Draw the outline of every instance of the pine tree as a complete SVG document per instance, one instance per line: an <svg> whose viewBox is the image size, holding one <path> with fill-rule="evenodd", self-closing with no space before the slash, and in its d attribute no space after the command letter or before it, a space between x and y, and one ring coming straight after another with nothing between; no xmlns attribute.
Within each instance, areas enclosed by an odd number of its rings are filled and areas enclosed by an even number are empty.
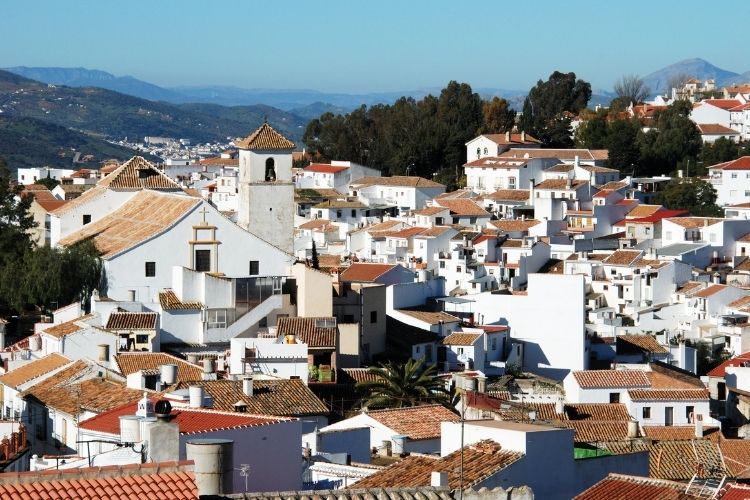
<svg viewBox="0 0 750 500"><path fill-rule="evenodd" d="M312 249L311 264L313 269L320 269L320 266L318 254L315 242L313 239L312 245Z"/></svg>

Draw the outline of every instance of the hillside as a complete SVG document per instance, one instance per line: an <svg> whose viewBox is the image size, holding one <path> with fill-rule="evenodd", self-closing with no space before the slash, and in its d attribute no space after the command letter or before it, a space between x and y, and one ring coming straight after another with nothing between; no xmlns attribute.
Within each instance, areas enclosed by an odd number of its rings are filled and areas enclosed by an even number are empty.
<svg viewBox="0 0 750 500"><path fill-rule="evenodd" d="M643 77L643 80L650 89L652 94L662 94L669 93L671 89L667 88L669 80L674 76L684 74L694 78L703 80L708 79L715 79L717 88L721 88L731 79L738 76L737 73L719 68L708 62L699 58L694 58L685 60L672 64Z"/></svg>
<svg viewBox="0 0 750 500"><path fill-rule="evenodd" d="M37 119L26 117L10 117L0 114L0 157L6 159L11 169L31 167L48 166L71 168L74 156L78 152L81 158L90 155L94 156L89 161L75 164L75 168L86 167L98 167L101 161L112 158L125 160L139 153L69 129Z"/></svg>
<svg viewBox="0 0 750 500"><path fill-rule="evenodd" d="M229 137L243 136L261 124L266 115L273 126L293 140L298 141L304 131L306 120L268 106L247 106L227 113L235 115L236 119L227 119L213 109L171 104L151 101L100 88L88 87L77 88L49 85L27 79L6 71L0 71L0 111L9 116L30 117L67 127L119 139L126 138L141 138L147 135L190 139L195 142L222 141Z"/></svg>

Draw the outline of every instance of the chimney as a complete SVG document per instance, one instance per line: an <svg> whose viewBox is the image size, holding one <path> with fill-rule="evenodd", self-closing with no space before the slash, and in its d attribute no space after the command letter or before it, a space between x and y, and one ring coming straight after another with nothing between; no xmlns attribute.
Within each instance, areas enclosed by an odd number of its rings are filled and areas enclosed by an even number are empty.
<svg viewBox="0 0 750 500"><path fill-rule="evenodd" d="M562 399L558 399L555 403L555 410L556 414L561 415L564 413L564 405Z"/></svg>
<svg viewBox="0 0 750 500"><path fill-rule="evenodd" d="M177 364L164 364L160 366L161 381L163 385L170 385L175 384L176 380L177 368Z"/></svg>
<svg viewBox="0 0 750 500"><path fill-rule="evenodd" d="M525 131L521 131L521 142L524 143L525 143L526 139Z"/></svg>
<svg viewBox="0 0 750 500"><path fill-rule="evenodd" d="M505 136L506 142L510 142L511 140L511 132L507 130Z"/></svg>
<svg viewBox="0 0 750 500"><path fill-rule="evenodd" d="M198 364L198 355L196 354L188 354L187 357L187 361L192 364Z"/></svg>
<svg viewBox="0 0 750 500"><path fill-rule="evenodd" d="M436 471L432 471L431 476L431 482L430 486L437 488L446 487L448 486L448 472Z"/></svg>
<svg viewBox="0 0 750 500"><path fill-rule="evenodd" d="M717 272L715 272L712 277L712 280L714 284L720 284L721 282L721 275Z"/></svg>
<svg viewBox="0 0 750 500"><path fill-rule="evenodd" d="M109 360L109 350L110 346L107 344L101 344L99 345L98 346L98 360L102 362L108 362Z"/></svg>
<svg viewBox="0 0 750 500"><path fill-rule="evenodd" d="M195 439L186 442L186 459L194 461L194 467L195 483L198 489L199 496L221 495L233 493L233 440L221 439Z"/></svg>
<svg viewBox="0 0 750 500"><path fill-rule="evenodd" d="M533 178L529 179L529 205L533 207L534 203L535 191L535 180L536 179Z"/></svg>
<svg viewBox="0 0 750 500"><path fill-rule="evenodd" d="M217 375L215 371L215 360L212 358L207 358L203 360L203 367L202 380L217 380Z"/></svg>
<svg viewBox="0 0 750 500"><path fill-rule="evenodd" d="M248 377L243 378L243 392L246 396L251 397L253 396L254 388L254 381L252 376L248 376Z"/></svg>
<svg viewBox="0 0 750 500"><path fill-rule="evenodd" d="M580 163L579 156L577 155L575 155L574 160L574 166L575 168L579 168L580 167Z"/></svg>
<svg viewBox="0 0 750 500"><path fill-rule="evenodd" d="M629 420L628 423L627 433L627 437L630 439L634 439L638 437L638 421L634 420Z"/></svg>
<svg viewBox="0 0 750 500"><path fill-rule="evenodd" d="M695 423L695 437L698 438L703 438L704 436L703 421L703 415L701 414L696 414L698 415L693 414L693 418Z"/></svg>
<svg viewBox="0 0 750 500"><path fill-rule="evenodd" d="M406 452L405 448L405 444L407 436L403 435L392 435L393 449L393 453L400 455Z"/></svg>
<svg viewBox="0 0 750 500"><path fill-rule="evenodd" d="M487 377L481 376L477 378L477 392L480 393L485 393L486 391L486 383Z"/></svg>
<svg viewBox="0 0 750 500"><path fill-rule="evenodd" d="M679 169L678 169L677 173L677 177L679 178L683 178L683 170Z"/></svg>
<svg viewBox="0 0 750 500"><path fill-rule="evenodd" d="M389 457L392 456L392 442L389 440L382 440L382 444L379 451L380 451L381 456Z"/></svg>
<svg viewBox="0 0 750 500"><path fill-rule="evenodd" d="M566 189L571 189L572 187L572 181L571 177L568 176L566 180Z"/></svg>
<svg viewBox="0 0 750 500"><path fill-rule="evenodd" d="M195 385L189 387L189 408L199 408L203 407L204 403L204 388L201 386Z"/></svg>

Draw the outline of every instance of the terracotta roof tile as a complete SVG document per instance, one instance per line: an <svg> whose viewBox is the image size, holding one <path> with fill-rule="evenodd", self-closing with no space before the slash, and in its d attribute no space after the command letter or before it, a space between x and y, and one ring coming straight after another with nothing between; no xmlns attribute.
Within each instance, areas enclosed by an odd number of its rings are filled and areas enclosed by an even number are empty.
<svg viewBox="0 0 750 500"><path fill-rule="evenodd" d="M237 148L248 150L293 150L296 146L293 142L287 139L275 130L267 123L263 123L259 128L245 138L235 142Z"/></svg>
<svg viewBox="0 0 750 500"><path fill-rule="evenodd" d="M660 441L665 440L669 441L674 440L691 440L696 438L694 425L684 425L680 426L642 426L645 436L655 441ZM703 436L718 441L721 434L719 427L704 427Z"/></svg>
<svg viewBox="0 0 750 500"><path fill-rule="evenodd" d="M358 263L354 263L341 273L340 278L342 281L365 282L373 282L379 277L396 268L397 264Z"/></svg>
<svg viewBox="0 0 750 500"><path fill-rule="evenodd" d="M576 190L581 187L588 184L588 181L578 180L573 180L569 183L571 187L568 187L568 180L564 179L546 179L535 186L536 189L547 190Z"/></svg>
<svg viewBox="0 0 750 500"><path fill-rule="evenodd" d="M520 201L524 202L529 200L529 191L526 189L501 189L491 193L483 196L484 199L490 199L496 201Z"/></svg>
<svg viewBox="0 0 750 500"><path fill-rule="evenodd" d="M140 156L135 156L116 169L97 183L98 186L116 190L150 189L163 190L180 191L181 187L169 177L162 172L151 163Z"/></svg>
<svg viewBox="0 0 750 500"><path fill-rule="evenodd" d="M638 250L617 250L603 260L603 264L613 265L617 265L628 266L632 264L642 255L642 251Z"/></svg>
<svg viewBox="0 0 750 500"><path fill-rule="evenodd" d="M137 352L135 353L122 353L115 356L115 360L120 372L125 376L127 376L138 371L147 370L159 370L161 365L168 364L173 364L177 365L177 381L196 381L202 379L202 367L190 363L184 360L165 353Z"/></svg>
<svg viewBox="0 0 750 500"><path fill-rule="evenodd" d="M285 420L287 418L255 415L247 413L225 412L208 409L178 408L173 408L171 414L171 422L178 424L181 435L208 432L218 430L242 428L272 424ZM80 423L80 428L107 434L120 434L120 416L127 415L134 415L137 407L137 401L130 403L97 415Z"/></svg>
<svg viewBox="0 0 750 500"><path fill-rule="evenodd" d="M441 199L436 201L439 205L449 209L451 213L461 216L473 216L490 218L491 214L485 210L478 204L475 201L467 199Z"/></svg>
<svg viewBox="0 0 750 500"><path fill-rule="evenodd" d="M500 157L485 157L474 160L463 165L465 167L475 167L499 169L517 170L528 164L528 160L524 159L508 159Z"/></svg>
<svg viewBox="0 0 750 500"><path fill-rule="evenodd" d="M725 473L725 467L722 462L721 454L717 445L709 440L682 440L678 441L663 441L653 442L649 447L649 462L650 476L665 479L688 481L697 473L700 477L706 477L716 470L720 474Z"/></svg>
<svg viewBox="0 0 750 500"><path fill-rule="evenodd" d="M709 170L715 169L718 170L750 170L750 156L744 156L734 160L710 166Z"/></svg>
<svg viewBox="0 0 750 500"><path fill-rule="evenodd" d="M740 133L730 128L717 123L710 124L697 124L701 134L704 135L740 135Z"/></svg>
<svg viewBox="0 0 750 500"><path fill-rule="evenodd" d="M482 134L482 136L500 145L529 144L540 144L539 140L526 133L500 133L496 134Z"/></svg>
<svg viewBox="0 0 750 500"><path fill-rule="evenodd" d="M336 166L329 164L325 164L313 163L302 169L306 172L323 173L337 173L349 169L349 166Z"/></svg>
<svg viewBox="0 0 750 500"><path fill-rule="evenodd" d="M152 330L156 328L158 316L157 312L134 312L126 311L124 312L115 312L111 313L106 324L106 328L118 330L122 329L145 330Z"/></svg>
<svg viewBox="0 0 750 500"><path fill-rule="evenodd" d="M435 471L448 472L448 486L453 489L458 488L460 483L459 472L462 453L458 450L442 458L435 458L424 456L410 456L384 469L357 482L357 487L361 488L380 487L410 487L427 486L431 484L431 473ZM493 441L486 440L464 447L463 455L464 487L471 487L502 470L523 458L524 453L500 449L502 447Z"/></svg>
<svg viewBox="0 0 750 500"><path fill-rule="evenodd" d="M640 348L648 352L655 353L667 353L669 352L665 347L658 343L654 337L650 335L634 335L620 335L616 337L618 342L622 341Z"/></svg>
<svg viewBox="0 0 750 500"><path fill-rule="evenodd" d="M57 353L53 353L42 358L22 365L1 376L0 377L0 384L16 389L23 384L55 370L61 368L71 362L71 360Z"/></svg>
<svg viewBox="0 0 750 500"><path fill-rule="evenodd" d="M561 425L574 430L575 432L575 442L619 441L628 438L628 421L619 420L615 421L589 420L567 420L561 422Z"/></svg>
<svg viewBox="0 0 750 500"><path fill-rule="evenodd" d="M481 334L462 333L453 333L447 337L443 339L443 345L469 346L473 346L476 341L481 337Z"/></svg>
<svg viewBox="0 0 750 500"><path fill-rule="evenodd" d="M713 284L693 294L693 297L706 298L711 296L724 290L728 287L727 285L717 284Z"/></svg>
<svg viewBox="0 0 750 500"><path fill-rule="evenodd" d="M444 188L444 185L421 177L413 176L394 176L384 177L371 176L359 178L350 183L351 186L359 188L371 186L384 186L418 188Z"/></svg>
<svg viewBox="0 0 750 500"><path fill-rule="evenodd" d="M159 299L160 305L163 310L199 310L203 308L203 304L201 302L195 301L184 302L179 299L173 290L169 289L166 289L159 293Z"/></svg>
<svg viewBox="0 0 750 500"><path fill-rule="evenodd" d="M686 486L682 483L658 479L610 473L607 477L575 496L574 500L687 500L691 498L685 495Z"/></svg>
<svg viewBox="0 0 750 500"><path fill-rule="evenodd" d="M742 366L746 363L750 366L750 352L746 352L739 355L726 361L709 371L707 374L710 377L725 377L725 372L727 367Z"/></svg>
<svg viewBox="0 0 750 500"><path fill-rule="evenodd" d="M404 408L370 411L366 414L383 425L412 440L437 439L441 437L441 422L447 421L454 422L460 421L460 417L451 411L440 405L427 405Z"/></svg>
<svg viewBox="0 0 750 500"><path fill-rule="evenodd" d="M741 439L720 439L718 441L718 445L724 460L726 466L732 477L740 479L746 479L750 478L750 441Z"/></svg>
<svg viewBox="0 0 750 500"><path fill-rule="evenodd" d="M672 217L665 220L685 228L696 228L714 225L725 220L720 218L698 217Z"/></svg>
<svg viewBox="0 0 750 500"><path fill-rule="evenodd" d="M663 209L662 205L656 205L640 204L633 207L634 208L627 213L627 218L640 218L647 217Z"/></svg>
<svg viewBox="0 0 750 500"><path fill-rule="evenodd" d="M419 239L431 237L437 237L453 229L448 226L433 226L422 231L422 232L414 237Z"/></svg>
<svg viewBox="0 0 750 500"><path fill-rule="evenodd" d="M162 193L148 190L142 190L115 211L71 234L60 240L59 245L68 246L92 238L103 258L112 257L141 243L165 231L198 206L202 201L196 198L182 195Z"/></svg>
<svg viewBox="0 0 750 500"><path fill-rule="evenodd" d="M577 156L582 160L586 161L595 160L604 160L608 159L608 150L578 149L573 149L523 148L513 148L501 154L499 158L557 158L561 160L572 161Z"/></svg>
<svg viewBox="0 0 750 500"><path fill-rule="evenodd" d="M253 380L253 396L246 396L242 390L242 381L219 380L177 383L173 388L174 390L187 389L191 386L198 385L203 386L206 394L211 396L213 403L212 409L221 411L232 412L236 402L241 401L245 403L248 413L259 415L265 415L295 417L313 415L327 415L329 411L325 404L299 379L260 380Z"/></svg>
<svg viewBox="0 0 750 500"><path fill-rule="evenodd" d="M538 220L530 219L522 220L518 219L519 220L500 220L490 221L489 224L498 229L505 232L528 232L529 229L541 223Z"/></svg>
<svg viewBox="0 0 750 500"><path fill-rule="evenodd" d="M279 317L277 321L277 331L279 336L290 335L296 335L300 341L308 345L309 348L335 348L337 344L337 336L338 328L336 324L335 318L313 317Z"/></svg>
<svg viewBox="0 0 750 500"><path fill-rule="evenodd" d="M621 388L630 387L634 388L641 387L645 388L650 387L651 383L647 375L641 370L583 370L581 371L573 371L573 375L581 388Z"/></svg>
<svg viewBox="0 0 750 500"><path fill-rule="evenodd" d="M377 381L380 377L367 368L344 368L338 370L338 374L337 383L342 384L355 384L364 382Z"/></svg>
<svg viewBox="0 0 750 500"><path fill-rule="evenodd" d="M41 330L44 334L50 335L56 338L61 338L63 337L81 330L85 328L85 321L94 317L94 314L88 314L66 322L51 326L51 327Z"/></svg>
<svg viewBox="0 0 750 500"><path fill-rule="evenodd" d="M434 326L435 325L441 322L459 322L460 318L454 316L442 311L430 311L411 309L397 309L397 311Z"/></svg>
<svg viewBox="0 0 750 500"><path fill-rule="evenodd" d="M198 490L195 484L192 462L165 462L159 463L140 464L71 469L54 469L37 472L8 473L0 474L0 498L93 500L105 498L110 500L153 499L171 498L176 499L198 499Z"/></svg>
<svg viewBox="0 0 750 500"><path fill-rule="evenodd" d="M674 401L678 400L699 401L708 401L709 397L709 392L705 389L701 389L698 388L694 389L630 389L628 393L632 401Z"/></svg>
<svg viewBox="0 0 750 500"><path fill-rule="evenodd" d="M448 209L443 207L437 206L433 206L431 207L427 207L422 209L416 210L412 213L415 215L429 216L436 215L447 210Z"/></svg>
<svg viewBox="0 0 750 500"><path fill-rule="evenodd" d="M137 400L142 396L142 391L127 388L124 383L116 382L98 377L91 378L75 384L68 383L76 377L67 377L61 372L41 383L34 386L24 393L24 396L31 396L50 408L75 416L84 410L99 413L106 411ZM83 370L78 370L81 374L87 367Z"/></svg>

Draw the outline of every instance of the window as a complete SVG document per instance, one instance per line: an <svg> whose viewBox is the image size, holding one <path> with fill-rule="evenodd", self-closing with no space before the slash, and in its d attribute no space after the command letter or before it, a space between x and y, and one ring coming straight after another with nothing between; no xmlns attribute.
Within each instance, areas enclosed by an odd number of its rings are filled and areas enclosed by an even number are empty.
<svg viewBox="0 0 750 500"><path fill-rule="evenodd" d="M146 334L137 334L136 337L136 343L139 344L147 344L149 336Z"/></svg>
<svg viewBox="0 0 750 500"><path fill-rule="evenodd" d="M483 151L484 154L488 154L488 149L485 147Z"/></svg>
<svg viewBox="0 0 750 500"><path fill-rule="evenodd" d="M195 250L195 270L199 272L210 272L211 268L211 250Z"/></svg>
<svg viewBox="0 0 750 500"><path fill-rule="evenodd" d="M148 277L154 277L155 275L155 262L145 262L145 276Z"/></svg>
<svg viewBox="0 0 750 500"><path fill-rule="evenodd" d="M611 404L620 402L620 396L619 392L613 392L609 394L609 401Z"/></svg>
<svg viewBox="0 0 750 500"><path fill-rule="evenodd" d="M694 412L694 406L686 406L686 418L688 421L688 423L694 423L695 419Z"/></svg>
<svg viewBox="0 0 750 500"><path fill-rule="evenodd" d="M357 210L353 209L351 211L351 217L356 217L356 211Z"/></svg>
<svg viewBox="0 0 750 500"><path fill-rule="evenodd" d="M459 355L463 355L464 353L464 348L462 347L458 347L457 350L457 354Z"/></svg>
<svg viewBox="0 0 750 500"><path fill-rule="evenodd" d="M339 220L342 216L342 212L341 210L337 210L336 215L336 216Z"/></svg>
<svg viewBox="0 0 750 500"><path fill-rule="evenodd" d="M89 224L91 221L91 215L89 214L84 214L82 217L83 226Z"/></svg>
<svg viewBox="0 0 750 500"><path fill-rule="evenodd" d="M460 272L462 271L462 267L461 266L457 266L456 268L456 272Z"/></svg>
<svg viewBox="0 0 750 500"><path fill-rule="evenodd" d="M651 417L651 407L643 407L642 412L642 418L645 419L650 419Z"/></svg>
<svg viewBox="0 0 750 500"><path fill-rule="evenodd" d="M435 220L435 225L443 225L443 217L436 217Z"/></svg>
<svg viewBox="0 0 750 500"><path fill-rule="evenodd" d="M508 180L508 188L511 189L515 189L516 185L516 178L514 177L509 177Z"/></svg>
<svg viewBox="0 0 750 500"><path fill-rule="evenodd" d="M377 323L377 311L371 311L370 314L370 323L372 324Z"/></svg>
<svg viewBox="0 0 750 500"><path fill-rule="evenodd" d="M258 275L259 273L259 261L250 261L249 264L249 274L252 275Z"/></svg>
<svg viewBox="0 0 750 500"><path fill-rule="evenodd" d="M445 261L441 260L440 262L439 260L439 267L440 269L444 269L445 267Z"/></svg>
<svg viewBox="0 0 750 500"><path fill-rule="evenodd" d="M497 350L497 337L492 337L491 346L492 351Z"/></svg>
<svg viewBox="0 0 750 500"><path fill-rule="evenodd" d="M343 323L354 323L354 315L350 314L344 314L343 317Z"/></svg>
<svg viewBox="0 0 750 500"><path fill-rule="evenodd" d="M737 177L737 173L732 173L731 176L732 179L736 179Z"/></svg>

